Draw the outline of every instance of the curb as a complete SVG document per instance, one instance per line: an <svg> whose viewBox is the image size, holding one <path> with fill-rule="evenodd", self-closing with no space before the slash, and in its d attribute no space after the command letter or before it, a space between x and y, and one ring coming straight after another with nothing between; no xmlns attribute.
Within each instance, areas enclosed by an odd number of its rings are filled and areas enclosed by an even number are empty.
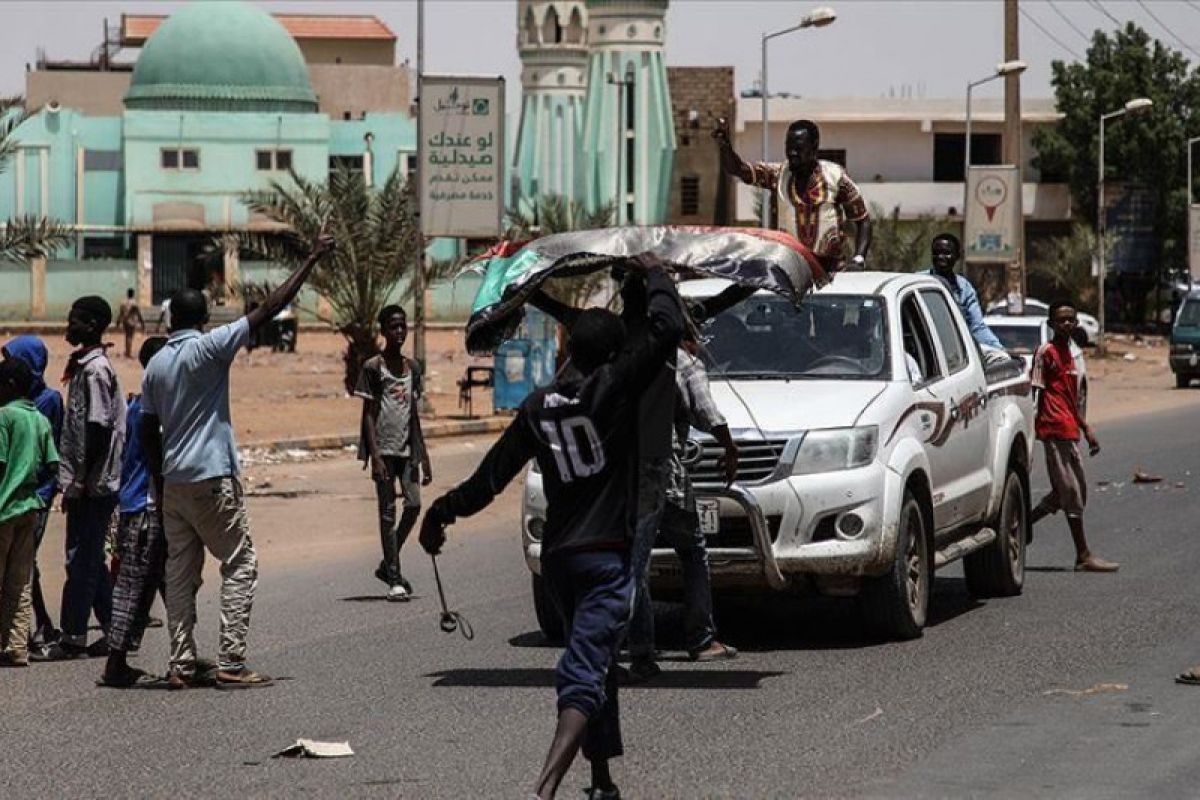
<svg viewBox="0 0 1200 800"><path fill-rule="evenodd" d="M511 421L508 417L490 417L474 420L456 420L434 421L422 423L423 432L426 439L433 439L450 437L496 433L503 431ZM240 445L240 449L273 450L319 450L340 449L358 444L359 433L348 434L315 436L292 439L266 440L253 441Z"/></svg>

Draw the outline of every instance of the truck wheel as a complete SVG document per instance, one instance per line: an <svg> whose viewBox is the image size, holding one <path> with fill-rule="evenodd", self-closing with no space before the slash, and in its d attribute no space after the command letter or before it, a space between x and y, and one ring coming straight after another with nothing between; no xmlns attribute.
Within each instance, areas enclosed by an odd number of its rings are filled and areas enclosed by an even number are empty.
<svg viewBox="0 0 1200 800"><path fill-rule="evenodd" d="M999 513L995 522L996 538L992 544L967 556L964 560L964 572L968 589L973 594L980 597L999 596L1013 596L1021 594L1024 584L1027 534L1027 507L1023 477L1020 467L1013 466L1009 469L1004 486Z"/></svg>
<svg viewBox="0 0 1200 800"><path fill-rule="evenodd" d="M896 639L911 639L920 637L926 623L931 596L933 570L928 525L919 503L910 492L906 492L900 513L898 539L892 567L887 574L868 579L864 584L863 595L864 612L870 625L881 633Z"/></svg>
<svg viewBox="0 0 1200 800"><path fill-rule="evenodd" d="M562 643L564 632L563 622L559 613L549 596L542 578L536 574L532 574L532 594L535 613L539 627L548 642L555 644Z"/></svg>

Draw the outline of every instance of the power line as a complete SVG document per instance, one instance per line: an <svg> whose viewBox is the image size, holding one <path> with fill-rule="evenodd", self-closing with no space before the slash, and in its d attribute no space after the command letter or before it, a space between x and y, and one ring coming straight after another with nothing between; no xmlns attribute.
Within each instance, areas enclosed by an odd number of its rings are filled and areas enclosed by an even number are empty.
<svg viewBox="0 0 1200 800"><path fill-rule="evenodd" d="M1052 10L1071 28L1086 41L1090 41L1090 37L1071 20L1059 7L1055 0L1048 0L1048 3Z"/></svg>
<svg viewBox="0 0 1200 800"><path fill-rule="evenodd" d="M1137 0L1139 6L1164 30L1183 47L1195 56L1200 57L1200 52L1193 48L1189 45L1177 35L1157 17L1143 0Z"/></svg>
<svg viewBox="0 0 1200 800"><path fill-rule="evenodd" d="M1122 22L1114 16L1097 0L1088 0L1089 4L1099 11L1116 25L1121 26Z"/></svg>
<svg viewBox="0 0 1200 800"><path fill-rule="evenodd" d="M1045 27L1023 7L1019 6L1020 13L1047 37L1073 56L1080 61L1086 60L1081 55L1051 32Z"/></svg>

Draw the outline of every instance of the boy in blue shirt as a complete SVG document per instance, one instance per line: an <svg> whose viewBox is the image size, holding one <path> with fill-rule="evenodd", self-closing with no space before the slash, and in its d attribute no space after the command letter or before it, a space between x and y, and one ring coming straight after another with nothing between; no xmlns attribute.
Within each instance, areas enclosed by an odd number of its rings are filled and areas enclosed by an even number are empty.
<svg viewBox="0 0 1200 800"><path fill-rule="evenodd" d="M62 394L46 385L44 375L48 362L48 349L40 337L23 335L10 340L1 351L5 359L15 359L25 363L33 376L29 396L35 407L49 422L55 447L59 443L63 424L64 408ZM36 553L44 537L54 499L58 492L57 473L49 469L36 491L45 506L36 512L35 543L35 557L30 592L35 625L31 636L31 649L38 650L55 642L61 634L55 627L46 605L40 582L40 573L37 566Z"/></svg>
<svg viewBox="0 0 1200 800"><path fill-rule="evenodd" d="M126 414L126 443L123 452L121 483L119 495L119 525L117 542L120 564L112 592L112 607L108 637L109 653L105 669L97 684L117 688L131 688L146 672L128 665L127 654L138 650L148 621L155 594L163 586L166 551L161 519L152 489L149 471L141 440L143 417L141 394L129 396ZM138 359L144 369L151 359L166 344L166 337L157 336L146 339L140 349Z"/></svg>

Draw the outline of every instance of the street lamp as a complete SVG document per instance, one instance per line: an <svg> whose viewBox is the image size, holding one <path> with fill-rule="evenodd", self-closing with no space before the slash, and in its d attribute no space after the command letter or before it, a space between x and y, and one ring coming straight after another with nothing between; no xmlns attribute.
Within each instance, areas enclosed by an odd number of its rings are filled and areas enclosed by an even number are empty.
<svg viewBox="0 0 1200 800"><path fill-rule="evenodd" d="M633 87L635 83L634 77L631 72L627 78L619 78L610 71L607 75L607 83L616 87L617 91L617 102L616 115L618 135L614 155L616 181L614 187L615 194L614 225L620 225L621 219L621 209L626 199L622 189L622 151L626 149L625 143L627 138L626 125L623 117L626 100L626 93L627 87Z"/></svg>
<svg viewBox="0 0 1200 800"><path fill-rule="evenodd" d="M967 181L971 164L972 101L973 88L1009 75L1018 75L1024 72L1027 67L1025 62L1018 60L1014 60L998 64L992 74L984 78L968 83L966 94L965 128L964 167L964 191L963 214L965 220L968 197Z"/></svg>
<svg viewBox="0 0 1200 800"><path fill-rule="evenodd" d="M1097 346L1098 353L1102 356L1106 354L1106 306L1105 289L1106 267L1104 209L1105 157L1105 124L1108 120L1122 117L1127 114L1143 112L1151 108L1154 102L1147 98L1136 98L1129 101L1120 109L1101 115L1099 119L1099 150L1097 200L1097 241L1098 263L1097 267L1098 277L1098 316L1099 330Z"/></svg>
<svg viewBox="0 0 1200 800"><path fill-rule="evenodd" d="M761 50L761 70L762 74L761 91L762 161L769 164L768 97L768 43L771 39L806 28L827 26L836 20L837 15L834 9L827 7L817 7L802 18L799 24L780 30L762 35ZM769 226L770 196L768 190L762 189L761 225L764 229Z"/></svg>

